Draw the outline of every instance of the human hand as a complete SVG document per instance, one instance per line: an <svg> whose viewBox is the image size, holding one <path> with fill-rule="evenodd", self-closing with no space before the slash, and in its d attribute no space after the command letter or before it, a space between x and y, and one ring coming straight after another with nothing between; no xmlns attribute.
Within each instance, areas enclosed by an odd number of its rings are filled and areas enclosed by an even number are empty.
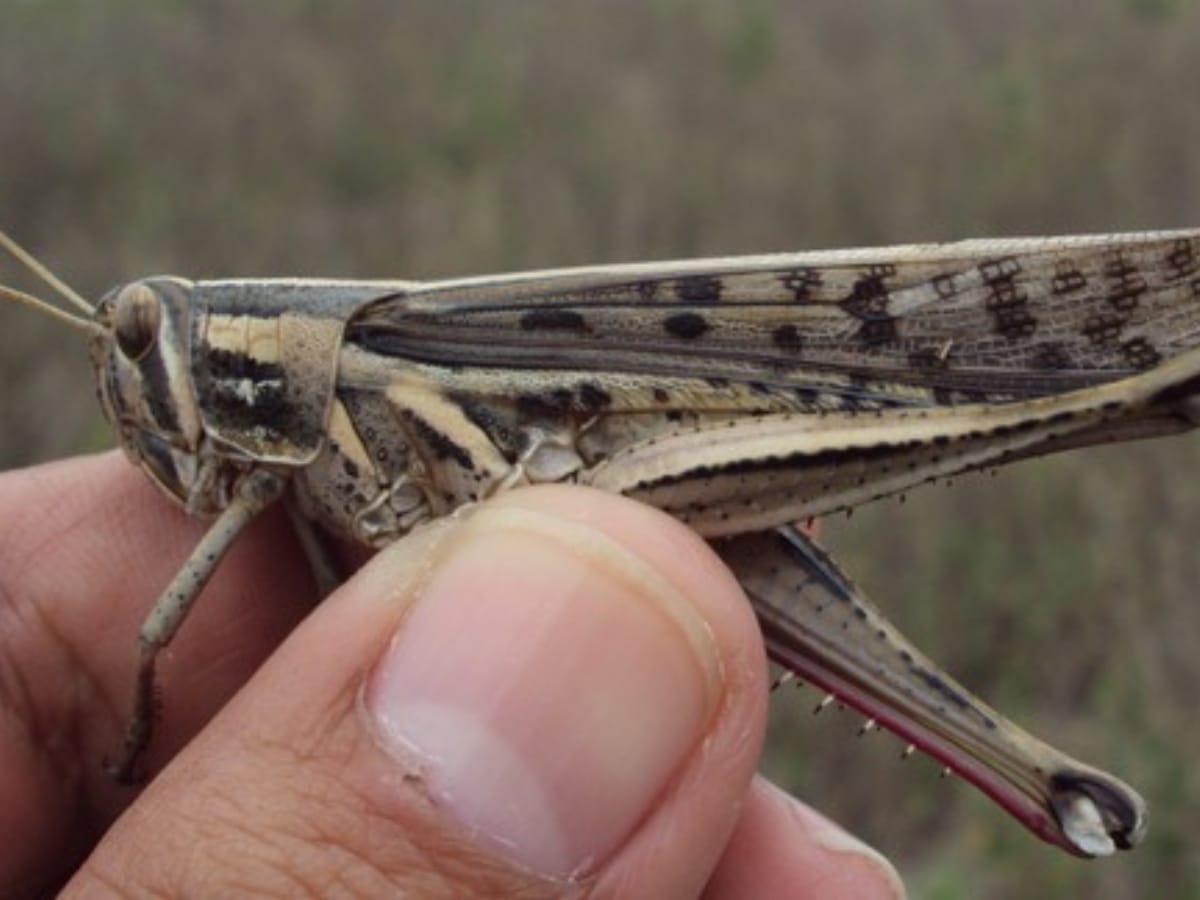
<svg viewBox="0 0 1200 900"><path fill-rule="evenodd" d="M100 763L119 746L131 686L136 628L204 529L172 508L116 453L0 475L0 830L0 895L33 896L66 884L66 894L182 895L553 895L570 892L633 897L744 896L895 897L904 890L883 858L754 774L764 734L766 681L760 638L742 592L702 541L663 514L615 497L560 486L518 491L433 525L387 548L320 606L284 515L269 512L233 548L159 667L164 713L145 764L155 775L139 794L112 784Z"/></svg>

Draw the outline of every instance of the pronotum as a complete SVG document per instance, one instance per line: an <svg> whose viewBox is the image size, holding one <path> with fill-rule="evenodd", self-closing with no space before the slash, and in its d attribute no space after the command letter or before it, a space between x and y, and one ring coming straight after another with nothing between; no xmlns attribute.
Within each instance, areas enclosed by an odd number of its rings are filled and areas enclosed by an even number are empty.
<svg viewBox="0 0 1200 900"><path fill-rule="evenodd" d="M1145 831L1145 804L1129 786L1038 741L962 688L902 636L810 536L793 524L953 475L1085 445L1183 432L1197 423L1200 359L1200 230L1122 235L1003 240L582 268L435 282L146 278L117 287L92 306L0 232L0 243L50 284L77 313L6 287L0 296L40 309L87 334L102 406L128 456L178 505L213 520L207 534L150 612L139 634L134 705L115 777L131 781L152 730L155 657L177 631L223 554L247 523L273 502L287 503L322 584L337 579L323 544L329 534L377 548L458 507L523 484L568 481L617 492L664 509L707 538L742 583L758 615L769 655L782 666L895 732L980 788L1037 835L1081 856L1134 847Z"/></svg>

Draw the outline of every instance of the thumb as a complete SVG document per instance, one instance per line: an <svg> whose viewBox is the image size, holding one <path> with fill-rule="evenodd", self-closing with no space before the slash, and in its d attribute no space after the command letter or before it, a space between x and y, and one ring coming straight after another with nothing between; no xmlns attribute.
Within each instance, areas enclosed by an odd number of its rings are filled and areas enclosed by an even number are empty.
<svg viewBox="0 0 1200 900"><path fill-rule="evenodd" d="M453 520L437 523L383 551L297 629L234 700L146 790L101 842L77 877L165 894L280 893L302 886L317 894L558 892L570 884L641 896L692 896L702 889L734 827L756 765L764 730L765 672L758 632L739 588L701 540L664 515L618 498L576 488L548 487L516 492Z"/></svg>

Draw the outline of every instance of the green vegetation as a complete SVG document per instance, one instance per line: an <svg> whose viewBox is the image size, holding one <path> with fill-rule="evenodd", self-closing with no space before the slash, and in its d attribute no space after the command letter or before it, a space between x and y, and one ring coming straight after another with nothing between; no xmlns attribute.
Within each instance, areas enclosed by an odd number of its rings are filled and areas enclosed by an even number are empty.
<svg viewBox="0 0 1200 900"><path fill-rule="evenodd" d="M1096 3L870 2L531 2L171 3L6 2L0 11L0 223L91 296L130 276L167 271L192 276L272 274L427 277L565 264L1006 234L1118 230L1197 224L1200 215L1200 8L1187 0L1102 0ZM1200 688L1199 489L1190 466L1200 455L1195 437L1150 446L1105 449L914 493L906 505L884 503L828 528L852 573L923 647L1025 725L1138 785L1152 801L1152 833L1138 853L1098 864L1072 860L1026 836L1001 813L918 757L901 765L897 740L876 734L855 741L858 720L848 713L807 714L818 698L808 691L776 700L769 772L898 859L916 897L1199 897L1200 722L1193 697ZM109 442L94 413L89 371L77 339L15 309L0 311L0 466L18 465ZM31 286L4 263L3 280Z"/></svg>

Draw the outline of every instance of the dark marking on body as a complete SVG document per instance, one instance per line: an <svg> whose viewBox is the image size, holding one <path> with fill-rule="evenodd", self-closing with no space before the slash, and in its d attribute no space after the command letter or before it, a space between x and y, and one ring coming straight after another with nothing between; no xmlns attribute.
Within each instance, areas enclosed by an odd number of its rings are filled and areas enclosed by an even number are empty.
<svg viewBox="0 0 1200 900"><path fill-rule="evenodd" d="M674 314L662 320L662 327L668 334L683 340L693 340L700 337L710 329L710 325L704 316L691 312Z"/></svg>
<svg viewBox="0 0 1200 900"><path fill-rule="evenodd" d="M521 418L526 421L547 420L560 420L571 413L575 407L573 392L567 388L558 388L553 390L519 395L516 400L517 409Z"/></svg>
<svg viewBox="0 0 1200 900"><path fill-rule="evenodd" d="M209 375L216 380L228 379L233 380L249 379L253 381L280 380L284 379L285 373L283 366L276 362L266 362L255 359L246 353L215 347L205 346L202 352L204 363Z"/></svg>
<svg viewBox="0 0 1200 900"><path fill-rule="evenodd" d="M474 461L467 449L458 444L446 434L431 425L410 410L403 410L403 417L418 439L428 447L439 460L451 459L463 469L473 471L475 467Z"/></svg>
<svg viewBox="0 0 1200 900"><path fill-rule="evenodd" d="M180 427L176 409L171 397L166 366L161 354L161 348L156 348L136 364L138 369L148 388L143 395L156 422L168 431L178 431Z"/></svg>
<svg viewBox="0 0 1200 900"><path fill-rule="evenodd" d="M996 722L976 707L969 696L951 684L939 674L919 666L913 666L913 673L937 694L946 699L962 710L975 714L987 728L992 729L996 728Z"/></svg>
<svg viewBox="0 0 1200 900"><path fill-rule="evenodd" d="M660 387L655 387L652 391L653 398L656 403L665 405L670 402L670 395L668 391Z"/></svg>
<svg viewBox="0 0 1200 900"><path fill-rule="evenodd" d="M587 411L596 412L611 405L612 397L608 392L595 383L587 382L579 386L578 393L581 406Z"/></svg>
<svg viewBox="0 0 1200 900"><path fill-rule="evenodd" d="M518 440L512 427L511 418L505 407L498 407L482 400L469 392L450 392L448 396L462 411L465 417L475 426L485 433L509 463L515 462L518 454ZM497 411L504 408L504 414Z"/></svg>
<svg viewBox="0 0 1200 900"><path fill-rule="evenodd" d="M217 420L250 431L261 431L268 434L267 441L315 447L320 446L324 436L319 420L308 414L303 406L288 400L283 390L270 385L260 385L255 394L255 403L251 406L246 405L241 397L233 394L220 394L223 402L219 404L220 414Z"/></svg>
<svg viewBox="0 0 1200 900"><path fill-rule="evenodd" d="M612 394L594 382L584 382L574 389L563 387L548 391L521 394L516 399L516 406L520 418L526 421L539 420L543 421L548 419L558 421L575 414L592 415L611 405L613 401Z"/></svg>

